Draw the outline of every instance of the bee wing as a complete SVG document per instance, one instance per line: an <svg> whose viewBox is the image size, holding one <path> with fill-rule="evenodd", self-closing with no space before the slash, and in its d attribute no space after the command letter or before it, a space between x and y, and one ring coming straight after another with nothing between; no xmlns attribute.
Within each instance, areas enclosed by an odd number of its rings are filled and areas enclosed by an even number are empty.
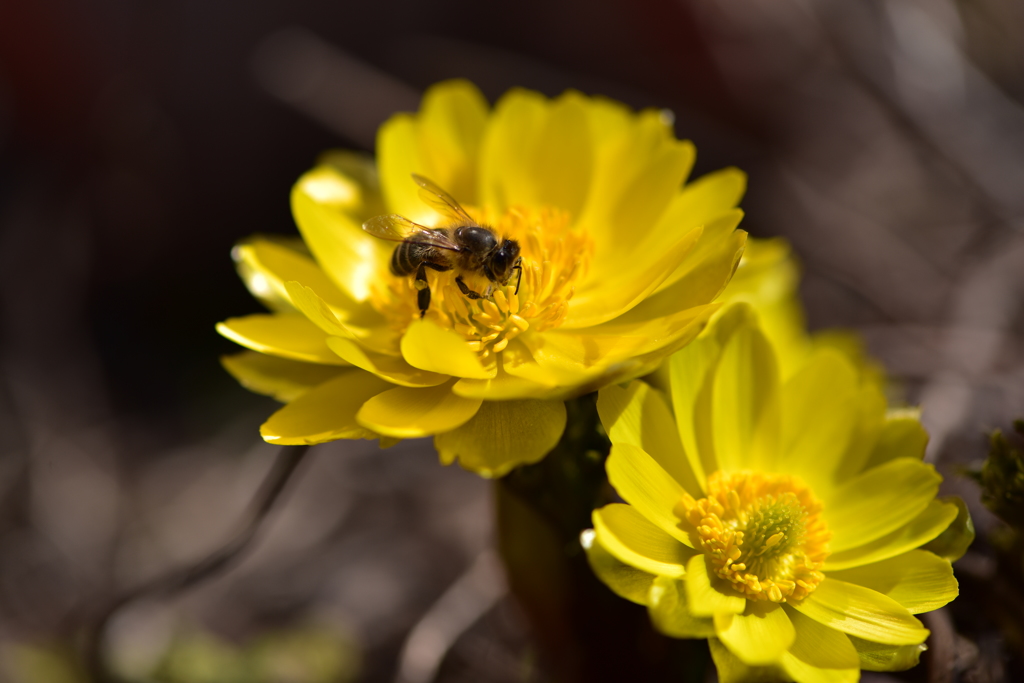
<svg viewBox="0 0 1024 683"><path fill-rule="evenodd" d="M362 228L370 234L382 239L398 242L405 242L428 245L453 251L460 251L459 247L451 240L445 231L428 228L397 214L376 216L363 223Z"/></svg>
<svg viewBox="0 0 1024 683"><path fill-rule="evenodd" d="M420 187L420 197L428 204L443 215L454 221L472 224L476 223L453 197L431 180L415 173L411 177Z"/></svg>

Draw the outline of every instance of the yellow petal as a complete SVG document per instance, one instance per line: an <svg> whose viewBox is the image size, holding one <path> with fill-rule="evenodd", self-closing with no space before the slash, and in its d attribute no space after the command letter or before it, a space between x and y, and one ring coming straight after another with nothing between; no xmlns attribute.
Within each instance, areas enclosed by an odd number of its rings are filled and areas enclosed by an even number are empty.
<svg viewBox="0 0 1024 683"><path fill-rule="evenodd" d="M887 419L882 427L877 444L865 464L866 468L878 465L897 458L923 458L928 440L928 435L917 417L905 416L897 414Z"/></svg>
<svg viewBox="0 0 1024 683"><path fill-rule="evenodd" d="M711 371L717 364L721 348L714 336L704 336L696 340L672 356L669 362L669 379L674 413L685 453L698 481L700 491L704 491L706 484L706 474L718 470L711 430L711 395L713 375Z"/></svg>
<svg viewBox="0 0 1024 683"><path fill-rule="evenodd" d="M826 626L806 616L789 606L784 607L795 629L796 637L787 655L782 658L782 666L793 679L802 683L841 683L857 681L859 677L859 658L856 650L846 634Z"/></svg>
<svg viewBox="0 0 1024 683"><path fill-rule="evenodd" d="M834 553L859 546L884 536L909 523L922 512L935 497L941 478L932 466L910 458L904 458L891 461L859 475L840 487L826 502L825 513L829 528L833 535L830 545Z"/></svg>
<svg viewBox="0 0 1024 683"><path fill-rule="evenodd" d="M793 608L810 618L832 628L854 636L892 645L909 645L923 642L929 633L911 613L889 597L870 589L827 577L807 598Z"/></svg>
<svg viewBox="0 0 1024 683"><path fill-rule="evenodd" d="M493 401L538 398L543 399L559 398L564 396L566 388L559 386L553 387L509 374L499 365L495 377L483 380L471 379L461 379L454 385L453 390L455 394L468 398L480 398Z"/></svg>
<svg viewBox="0 0 1024 683"><path fill-rule="evenodd" d="M668 388L668 371L659 371L666 358L676 353L693 342L705 330L709 317L713 319L720 309L720 304L712 304L703 308L698 316L691 324L690 328L666 346L636 357L630 362L639 366L639 370L632 374L622 372L619 376L624 379L635 377L644 377L646 381L653 385ZM701 462L705 460L703 452L701 454ZM695 409L700 410L702 406L698 405ZM710 423L709 412L706 420ZM713 454L713 450L709 450L708 454ZM712 457L711 463L715 464ZM622 378L614 381L622 381Z"/></svg>
<svg viewBox="0 0 1024 683"><path fill-rule="evenodd" d="M913 614L924 613L941 607L958 596L958 587L950 562L924 550L914 550L883 561L846 570L829 572L830 577L869 588L890 597Z"/></svg>
<svg viewBox="0 0 1024 683"><path fill-rule="evenodd" d="M782 605L761 601L747 603L747 609L741 614L717 614L714 619L717 637L745 664L756 666L776 664L794 641L796 633L792 623Z"/></svg>
<svg viewBox="0 0 1024 683"><path fill-rule="evenodd" d="M369 352L356 342L342 337L327 337L327 345L337 355L355 366L377 375L390 382L401 386L414 387L436 386L445 382L450 378L446 375L424 371L409 365L403 358Z"/></svg>
<svg viewBox="0 0 1024 683"><path fill-rule="evenodd" d="M412 172L418 172L437 183L460 202L466 204L478 204L478 159L490 107L476 86L467 80L457 79L439 83L427 89L417 119L418 158L423 162L419 169L409 168L405 178ZM408 158L415 157L407 151Z"/></svg>
<svg viewBox="0 0 1024 683"><path fill-rule="evenodd" d="M674 506L682 500L683 489L653 458L638 447L628 444L613 444L606 465L609 481L623 499L635 507L642 515L678 541L692 547L692 542L687 534L678 527L679 520L673 513Z"/></svg>
<svg viewBox="0 0 1024 683"><path fill-rule="evenodd" d="M656 225L671 201L678 193L695 160L695 146L688 141L677 141L668 136L665 140L659 142L644 165L631 178L620 178L622 191L608 216L618 232L619 243L611 246L621 247L628 253L638 255L647 250L658 248L666 243L663 233L685 234L703 225L703 221L697 222L664 224L665 230L659 230ZM627 239L630 233L634 239Z"/></svg>
<svg viewBox="0 0 1024 683"><path fill-rule="evenodd" d="M923 549L931 552L951 562L955 562L963 556L975 538L975 531L973 521L966 503L959 496L946 496L939 499L943 502L955 505L958 511L956 519L938 536L926 544Z"/></svg>
<svg viewBox="0 0 1024 683"><path fill-rule="evenodd" d="M516 88L509 91L497 102L486 129L481 154L481 195L483 204L494 207L496 211L503 212L513 204L530 204L535 198L532 151L536 146L547 119L548 103L539 93Z"/></svg>
<svg viewBox="0 0 1024 683"><path fill-rule="evenodd" d="M647 298L676 268L683 258L693 247L700 236L702 228L696 228L683 235L640 254L633 254L630 258L620 260L615 268L592 269L590 278L581 283L569 306L567 316L561 328L567 330L591 327L617 318ZM693 305L709 304L714 296L710 297ZM690 307L677 305L670 310L685 309ZM609 247L606 245L599 245L598 250Z"/></svg>
<svg viewBox="0 0 1024 683"><path fill-rule="evenodd" d="M744 326L736 330L723 349L716 370L712 392L712 419L715 452L720 470L738 470L765 465L759 462L752 462L752 450L756 430L778 430L777 424L762 424L769 419L777 419L777 413L767 409L775 399L778 389L778 372L773 349L756 326Z"/></svg>
<svg viewBox="0 0 1024 683"><path fill-rule="evenodd" d="M693 549L683 545L649 521L631 506L622 504L611 504L594 511L592 517L596 537L605 549L621 561L636 568L656 575L677 578L684 576L686 562L696 553Z"/></svg>
<svg viewBox="0 0 1024 683"><path fill-rule="evenodd" d="M350 338L354 336L342 322L327 303L314 290L296 281L285 282L285 289L293 305L313 324L328 335L341 336Z"/></svg>
<svg viewBox="0 0 1024 683"><path fill-rule="evenodd" d="M732 229L725 239L720 239L709 246L709 253L700 261L688 266L689 258L682 265L685 272L673 283L656 292L647 299L647 305L663 310L671 307L686 308L702 305L714 300L723 292L737 268L747 240L747 234L744 230ZM743 213L738 210L733 210L721 218L724 228L737 225Z"/></svg>
<svg viewBox="0 0 1024 683"><path fill-rule="evenodd" d="M469 205L476 203L477 159L488 109L486 101L474 85L464 80L452 80L437 84L426 92L418 115L402 114L394 116L382 125L378 133L377 146L382 188L389 211L402 215L416 222L430 226L437 224L442 218L420 198L419 187L410 179L413 173L424 175L438 184L461 203Z"/></svg>
<svg viewBox="0 0 1024 683"><path fill-rule="evenodd" d="M710 638L708 642L713 661L715 664L717 676L719 683L745 683L762 682L766 683L785 680L786 675L779 665L759 666L750 666L746 664L721 641L717 638Z"/></svg>
<svg viewBox="0 0 1024 683"><path fill-rule="evenodd" d="M851 641L857 651L861 669L868 671L903 671L914 667L919 663L920 655L928 648L924 643L900 646L895 646L877 643L850 636Z"/></svg>
<svg viewBox="0 0 1024 683"><path fill-rule="evenodd" d="M275 287L274 277L269 277L245 257L250 251L242 249L248 243L244 242L235 246L231 252L238 274L251 294L272 312L294 313L294 309L285 293L279 289ZM281 238L281 248L298 253L306 250L300 238Z"/></svg>
<svg viewBox="0 0 1024 683"><path fill-rule="evenodd" d="M292 305L328 335L341 337L358 341L364 347L379 353L398 356L398 340L396 334L383 318L377 315L363 317L356 323L373 325L369 327L356 327L350 322L344 322L330 305L312 289L295 281L288 281L284 286Z"/></svg>
<svg viewBox="0 0 1024 683"><path fill-rule="evenodd" d="M339 439L374 438L375 434L357 423L356 414L365 401L387 389L390 385L371 374L359 369L352 369L342 375L312 389L274 413L261 427L261 434L267 442L284 445L315 444Z"/></svg>
<svg viewBox="0 0 1024 683"><path fill-rule="evenodd" d="M650 455L691 495L697 495L702 490L691 469L685 453L671 412L662 394L642 381L634 381L625 387L611 385L600 390L597 405L599 415L611 442L629 444L639 447Z"/></svg>
<svg viewBox="0 0 1024 683"><path fill-rule="evenodd" d="M510 344L505 353L505 366L509 373L539 382L547 378L562 385L597 389L612 381L621 381L640 375L646 354L655 355L660 360L698 335L717 308L716 303L708 306L674 311L663 316L645 320L629 312L620 318L598 326L578 331L557 329L538 333L527 333L514 340L527 348L529 352L519 357L512 355L518 345Z"/></svg>
<svg viewBox="0 0 1024 683"><path fill-rule="evenodd" d="M326 335L301 314L255 314L239 318L231 318L217 325L216 329L223 336L239 344L255 351L293 360L334 365L348 365L348 363L330 350L326 343Z"/></svg>
<svg viewBox="0 0 1024 683"><path fill-rule="evenodd" d="M671 128L660 111L647 110L626 119L624 126L618 126L611 138L595 142L598 152L593 174L591 195L579 223L588 226L598 241L610 247L613 253L632 250L636 242L652 232L657 218L661 215L688 175L695 156L693 144L676 140ZM680 229L669 229L676 234L682 234Z"/></svg>
<svg viewBox="0 0 1024 683"><path fill-rule="evenodd" d="M496 376L496 368L484 368L476 354L470 348L463 337L453 331L444 329L429 320L421 319L410 324L401 340L401 353L409 364L422 370L458 377L477 379L487 379Z"/></svg>
<svg viewBox="0 0 1024 683"><path fill-rule="evenodd" d="M354 183L356 191L352 193L350 184L340 188L333 180L323 188L324 192L317 196L323 201L346 213L358 224L370 217L386 213L380 185L377 162L373 155L363 152L340 149L331 149L319 155L317 159L317 165L330 169L336 176L340 176Z"/></svg>
<svg viewBox="0 0 1024 683"><path fill-rule="evenodd" d="M294 187L291 196L292 212L304 241L326 274L355 302L364 302L369 298L371 285L385 274L393 244L377 238L363 231L360 224L338 206L348 197L359 192L358 186L331 166L322 165L303 175Z"/></svg>
<svg viewBox="0 0 1024 683"><path fill-rule="evenodd" d="M748 601L717 578L712 579L712 575L708 571L706 558L701 554L693 557L688 561L685 582L687 602L693 615L699 617L714 617L718 615L742 614L746 607Z"/></svg>
<svg viewBox="0 0 1024 683"><path fill-rule="evenodd" d="M582 339L569 337L553 337L546 333L533 334L529 333L514 338L502 353L502 366L505 373L553 389L577 388L602 376L605 372L606 366L602 359L595 354L588 356L582 348ZM590 360L594 365L585 365L583 360Z"/></svg>
<svg viewBox="0 0 1024 683"><path fill-rule="evenodd" d="M649 590L648 610L652 623L658 631L675 638L707 638L715 635L714 624L711 618L694 616L688 608L685 588L682 581L658 575Z"/></svg>
<svg viewBox="0 0 1024 683"><path fill-rule="evenodd" d="M296 282L316 293L347 327L354 328L358 336L365 337L369 335L368 328L383 325L384 321L378 312L367 302L357 302L340 289L310 257L278 241L260 238L253 238L236 246L232 253L241 269L248 273L246 280L254 294L260 297L256 290L261 288L270 291L273 298L287 303L288 309L295 310L287 285L288 282Z"/></svg>
<svg viewBox="0 0 1024 683"><path fill-rule="evenodd" d="M878 539L841 552L835 552L827 558L824 568L826 572L855 567L893 557L919 547L937 537L957 518L958 509L955 505L934 500L928 504L925 510L907 524Z"/></svg>
<svg viewBox="0 0 1024 683"><path fill-rule="evenodd" d="M254 237L234 247L232 254L239 266L245 265L251 275L246 279L250 289L257 297L269 290L281 298L288 299L285 283L289 281L297 281L319 292L329 305L345 311L358 307L356 303L341 291L312 258L278 242L258 237Z"/></svg>
<svg viewBox="0 0 1024 683"><path fill-rule="evenodd" d="M570 91L551 101L534 92L515 89L503 96L495 106L495 113L488 123L481 154L481 195L484 202L500 211L517 204L538 207L546 205L565 210L574 218L579 218L591 187L593 156L593 140L588 101L579 93Z"/></svg>
<svg viewBox="0 0 1024 683"><path fill-rule="evenodd" d="M725 302L748 302L758 310L762 329L778 352L782 379L788 379L803 363L811 348L811 341L806 329L806 320L797 292L800 276L799 268L788 242L781 238L763 239L748 238L738 268L718 300ZM682 268L687 269L691 266L687 262Z"/></svg>
<svg viewBox="0 0 1024 683"><path fill-rule="evenodd" d="M684 228L708 223L725 212L737 206L745 193L747 181L746 174L738 168L730 167L707 174L686 185L674 199L658 224L666 226L675 225ZM701 250L694 253L694 261L700 260Z"/></svg>
<svg viewBox="0 0 1024 683"><path fill-rule="evenodd" d="M605 549L596 538L593 530L585 530L581 536L581 542L585 550L589 565L597 577L617 595L637 604L646 605L648 601L648 595L656 577L621 562Z"/></svg>
<svg viewBox="0 0 1024 683"><path fill-rule="evenodd" d="M604 147L613 143L625 132L635 119L635 114L630 108L619 102L598 95L589 99L588 111L591 131L599 154Z"/></svg>
<svg viewBox="0 0 1024 683"><path fill-rule="evenodd" d="M377 142L377 152L380 170L382 192L389 211L403 216L419 224L431 226L438 221L438 214L421 200L417 184L412 181L411 173L423 173L419 150L415 116L408 113L400 113L392 116L378 129Z"/></svg>
<svg viewBox="0 0 1024 683"><path fill-rule="evenodd" d="M858 395L858 381L854 367L843 357L833 350L822 350L814 354L794 377L789 379L781 390L782 412L782 452L778 466L783 471L799 475L821 496L825 483L830 487L849 443L857 414L855 400Z"/></svg>
<svg viewBox="0 0 1024 683"><path fill-rule="evenodd" d="M592 158L592 147L586 100L577 92L569 91L551 102L544 125L533 149L523 147L523 152L531 156L530 163L534 180L533 191L529 197L524 197L519 201L536 206L552 206L565 210L573 217L579 216L590 189ZM513 204L518 198L509 197Z"/></svg>
<svg viewBox="0 0 1024 683"><path fill-rule="evenodd" d="M588 114L588 101L573 90L550 102L538 94L522 90L513 90L506 94L496 105L485 136L482 151L482 196L485 202L501 211L515 204L535 206L548 205L568 211L574 218L578 218L590 188L592 156L592 139Z"/></svg>
<svg viewBox="0 0 1024 683"><path fill-rule="evenodd" d="M602 168L608 176L594 178L595 190L586 215L580 220L584 225L593 226L598 247L591 267L604 273L637 259L648 261L651 253L658 253L673 242L676 238L702 226L704 221L685 221L665 222L660 220L672 200L679 195L679 190L694 161L695 151L691 143L674 140L661 121L638 126L637 130L647 128L647 137L661 138L644 141L629 137L632 149L625 151L634 161L634 168ZM653 121L653 116L642 117L647 122ZM603 161L602 166L607 166L609 162ZM601 189L606 183L608 190Z"/></svg>
<svg viewBox="0 0 1024 683"><path fill-rule="evenodd" d="M435 445L442 463L450 464L457 458L463 468L489 478L502 476L515 467L539 461L556 446L565 428L566 412L564 403L560 400L521 400L517 401L485 401L471 419L453 430L436 434ZM460 398L460 400L480 403L479 399Z"/></svg>
<svg viewBox="0 0 1024 683"><path fill-rule="evenodd" d="M220 357L221 362L225 369L246 388L257 393L271 396L282 402L291 401L315 387L348 371L344 367L293 361L251 351L246 351L238 354Z"/></svg>
<svg viewBox="0 0 1024 683"><path fill-rule="evenodd" d="M466 423L475 415L481 404L481 400L465 399L454 395L451 391L453 381L439 386L420 388L398 387L378 394L364 403L357 416L359 424L380 434L397 438L414 438L433 435L454 429Z"/></svg>
<svg viewBox="0 0 1024 683"><path fill-rule="evenodd" d="M675 197L654 228L655 231L670 230L682 231L694 226L704 226L704 231L700 240L672 275L660 287L665 288L676 282L692 268L709 256L737 227L743 215L742 211L734 210L746 185L746 175L737 169L724 169L703 177L694 184L686 187Z"/></svg>
<svg viewBox="0 0 1024 683"><path fill-rule="evenodd" d="M878 441L886 420L887 401L882 389L872 383L862 384L852 400L852 411L854 424L846 452L840 457L838 467L834 470L833 483L843 482L869 468L865 466Z"/></svg>
<svg viewBox="0 0 1024 683"><path fill-rule="evenodd" d="M792 680L801 683L856 683L862 678L858 659L858 665L852 668L829 668L813 666L789 652L780 657L779 665L787 678L781 680Z"/></svg>

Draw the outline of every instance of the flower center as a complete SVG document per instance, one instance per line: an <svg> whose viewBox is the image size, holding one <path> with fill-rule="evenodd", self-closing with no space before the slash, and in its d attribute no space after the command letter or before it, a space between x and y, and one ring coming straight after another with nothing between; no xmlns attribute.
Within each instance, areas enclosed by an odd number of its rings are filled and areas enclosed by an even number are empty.
<svg viewBox="0 0 1024 683"><path fill-rule="evenodd" d="M471 215L480 218L480 224L490 227L498 240L511 239L519 242L522 259L522 276L514 271L506 285L489 281L482 272L468 272L457 268L444 272L426 269L431 298L426 317L445 328L460 333L485 362L504 350L510 341L530 328L540 331L559 326L564 321L577 281L585 269L593 249L592 241L585 232L572 228L568 213L552 208L531 209L513 206L497 219L467 206ZM417 300L417 290L413 276L395 276L388 273L372 289L371 302L399 334L420 315ZM460 291L454 279L460 275L469 289L483 296L479 299L472 299Z"/></svg>
<svg viewBox="0 0 1024 683"><path fill-rule="evenodd" d="M829 553L828 545L831 535L821 515L823 505L798 477L749 471L730 473L718 471L708 478L708 496L697 501L687 494L676 508L676 515L691 524L700 548L709 558L717 576L729 582L749 599L777 602L798 601L808 596L825 577L820 569Z"/></svg>

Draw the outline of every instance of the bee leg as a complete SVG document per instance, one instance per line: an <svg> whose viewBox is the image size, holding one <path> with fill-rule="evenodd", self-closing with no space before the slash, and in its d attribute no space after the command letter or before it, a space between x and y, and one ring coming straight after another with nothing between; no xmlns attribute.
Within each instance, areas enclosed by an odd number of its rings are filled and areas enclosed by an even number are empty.
<svg viewBox="0 0 1024 683"><path fill-rule="evenodd" d="M425 268L425 264L421 263L416 273L414 284L418 291L417 300L421 318L425 316L426 311L428 310L431 298L431 294L426 277Z"/></svg>
<svg viewBox="0 0 1024 683"><path fill-rule="evenodd" d="M455 278L455 282L463 294L469 298L475 300L484 298L482 295L470 289L464 282L461 275L460 275Z"/></svg>

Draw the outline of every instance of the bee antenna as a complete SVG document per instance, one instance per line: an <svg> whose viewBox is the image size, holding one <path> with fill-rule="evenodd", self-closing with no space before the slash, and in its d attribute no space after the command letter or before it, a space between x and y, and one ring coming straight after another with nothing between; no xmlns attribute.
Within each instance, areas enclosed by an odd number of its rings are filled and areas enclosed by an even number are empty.
<svg viewBox="0 0 1024 683"><path fill-rule="evenodd" d="M517 284L513 295L518 295L519 288L521 283L522 273L521 258L517 260L516 265L512 268L518 270Z"/></svg>

